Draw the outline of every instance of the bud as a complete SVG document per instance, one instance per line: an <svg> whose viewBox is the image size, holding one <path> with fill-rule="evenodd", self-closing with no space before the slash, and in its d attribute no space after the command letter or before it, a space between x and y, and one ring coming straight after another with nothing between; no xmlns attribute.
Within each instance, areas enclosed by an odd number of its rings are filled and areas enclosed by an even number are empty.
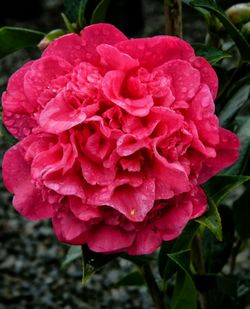
<svg viewBox="0 0 250 309"><path fill-rule="evenodd" d="M241 25L249 21L250 21L250 3L240 3L230 7L230 8L226 10L226 14L232 23L237 26L240 25Z"/></svg>
<svg viewBox="0 0 250 309"><path fill-rule="evenodd" d="M250 21L248 22L242 26L241 31L244 36L245 36L248 41L250 41Z"/></svg>
<svg viewBox="0 0 250 309"><path fill-rule="evenodd" d="M40 48L41 50L46 48L50 43L51 42L55 40L57 38L65 34L65 31L62 29L55 29L53 30L47 34L46 35L39 43L38 46L39 50Z"/></svg>

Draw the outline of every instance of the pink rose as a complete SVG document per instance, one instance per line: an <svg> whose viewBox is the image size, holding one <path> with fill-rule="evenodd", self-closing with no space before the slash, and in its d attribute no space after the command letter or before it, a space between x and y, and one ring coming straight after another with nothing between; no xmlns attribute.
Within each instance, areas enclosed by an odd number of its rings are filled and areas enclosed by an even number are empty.
<svg viewBox="0 0 250 309"><path fill-rule="evenodd" d="M38 60L28 62L10 78L7 90L3 95L3 119L8 130L20 141L5 154L3 165L3 176L7 189L14 193L13 203L16 210L30 220L52 218L53 226L59 241L77 245L86 243L91 250L98 252L127 252L132 255L152 253L163 241L176 238L190 220L203 214L207 207L206 197L199 185L236 160L238 156L239 141L233 133L219 127L218 119L214 114L214 99L216 95L218 82L214 71L205 59L196 56L191 46L179 38L166 36L138 39L128 39L116 28L108 24L97 24L85 28L80 34L67 34L50 44Z"/></svg>

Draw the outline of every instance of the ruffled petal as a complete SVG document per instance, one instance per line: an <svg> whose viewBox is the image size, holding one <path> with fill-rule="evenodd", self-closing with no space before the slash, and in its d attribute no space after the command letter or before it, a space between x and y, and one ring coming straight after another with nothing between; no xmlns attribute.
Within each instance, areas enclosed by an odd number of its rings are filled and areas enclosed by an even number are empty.
<svg viewBox="0 0 250 309"><path fill-rule="evenodd" d="M31 220L37 220L50 218L52 216L53 212L52 206L45 200L44 202L41 190L36 188L33 184L30 174L30 167L24 159L24 155L21 149L21 142L11 148L5 153L2 166L3 168L3 178L5 185L10 192L14 193L13 206L14 204L15 209L25 217Z"/></svg>
<svg viewBox="0 0 250 309"><path fill-rule="evenodd" d="M192 214L193 209L192 202L183 198L183 199L179 200L179 203L176 203L173 205L166 206L166 211L154 224L161 233L162 239L166 241L168 241L174 239L180 235L183 230L190 219Z"/></svg>
<svg viewBox="0 0 250 309"><path fill-rule="evenodd" d="M89 236L89 225L75 217L71 211L69 210L67 205L61 205L59 209L55 212L52 218L53 227L59 241L75 245L81 245L86 242Z"/></svg>
<svg viewBox="0 0 250 309"><path fill-rule="evenodd" d="M38 107L38 99L42 92L49 89L52 83L52 81L60 76L64 76L72 70L72 66L66 61L64 59L53 56L49 56L47 57L43 57L38 60L34 61L27 72L24 77L24 92L34 108L34 112ZM55 90L51 89L52 93Z"/></svg>
<svg viewBox="0 0 250 309"><path fill-rule="evenodd" d="M239 151L240 143L238 137L234 134L226 129L220 128L219 135L220 133L220 142L216 148L216 157L206 160L202 166L198 180L199 183L201 184L207 181L207 180L235 162L239 156Z"/></svg>
<svg viewBox="0 0 250 309"><path fill-rule="evenodd" d="M179 59L173 60L168 62L158 69L163 70L166 74L172 77L172 86L171 90L176 100L181 100L188 101L193 98L199 89L200 85L200 75L199 71L191 66L191 64L185 61Z"/></svg>
<svg viewBox="0 0 250 309"><path fill-rule="evenodd" d="M166 36L156 36L151 38L133 39L121 42L115 45L119 50L129 55L133 58L139 60L141 66L146 68L150 70L163 64L171 60L176 59L181 59L189 61L194 58L194 52L192 48L189 44L182 40L176 37Z"/></svg>
<svg viewBox="0 0 250 309"><path fill-rule="evenodd" d="M139 255L150 254L154 252L160 245L162 241L162 239L161 235L157 229L155 229L153 224L151 224L141 229L137 232L135 241L134 242L128 249L128 254L133 255Z"/></svg>
<svg viewBox="0 0 250 309"><path fill-rule="evenodd" d="M191 64L197 69L198 69L201 75L201 83L203 83L207 85L209 87L213 97L215 99L218 89L218 78L215 71L214 70L210 64L204 58L200 57L196 57L193 63Z"/></svg>
<svg viewBox="0 0 250 309"><path fill-rule="evenodd" d="M122 84L124 80L125 76L122 71L110 71L104 76L103 83L103 90L106 97L112 102L126 111L132 115L141 117L145 116L149 114L150 110L154 103L152 98L153 97L149 95L144 97L140 99L134 99L126 98L122 97L121 92Z"/></svg>
<svg viewBox="0 0 250 309"><path fill-rule="evenodd" d="M24 78L25 74L28 72L34 61L30 61L27 63L14 73L10 78L8 82L7 91L3 93L2 99L2 103L3 109L6 112L10 112L22 114L30 113L34 111L34 107L29 101L24 92L24 84L23 86Z"/></svg>
<svg viewBox="0 0 250 309"><path fill-rule="evenodd" d="M75 108L74 104L75 98L67 97L67 93L61 92L53 99L52 99L42 111L39 118L40 127L41 126L45 132L57 134L65 131L81 123L85 120L87 116L85 112L83 111L81 107Z"/></svg>
<svg viewBox="0 0 250 309"><path fill-rule="evenodd" d="M194 219L201 216L207 209L208 206L207 199L205 192L199 187L195 187L191 192L191 199L193 207L192 216L191 214L191 219Z"/></svg>
<svg viewBox="0 0 250 309"><path fill-rule="evenodd" d="M101 63L105 66L112 70L120 70L125 72L133 69L139 66L139 63L137 59L134 59L128 55L119 51L118 49L110 45L106 44L102 44L98 46L97 45L97 50L101 58Z"/></svg>
<svg viewBox="0 0 250 309"><path fill-rule="evenodd" d="M125 231L119 227L116 226L98 225L91 235L88 240L88 245L90 249L96 252L101 252L106 253L124 251L131 245L134 240L135 236L135 232L131 232Z"/></svg>
<svg viewBox="0 0 250 309"><path fill-rule="evenodd" d="M33 129L33 128L37 127L37 121L29 114L24 113L24 114L15 113L9 112L4 110L3 113L2 119L4 124L8 130L14 137L18 139L22 139L30 135Z"/></svg>
<svg viewBox="0 0 250 309"><path fill-rule="evenodd" d="M86 60L86 56L85 47L83 46L81 37L79 35L72 33L62 36L50 43L43 53L42 58L48 57L50 56L59 57L65 60L71 64L75 66L81 62Z"/></svg>

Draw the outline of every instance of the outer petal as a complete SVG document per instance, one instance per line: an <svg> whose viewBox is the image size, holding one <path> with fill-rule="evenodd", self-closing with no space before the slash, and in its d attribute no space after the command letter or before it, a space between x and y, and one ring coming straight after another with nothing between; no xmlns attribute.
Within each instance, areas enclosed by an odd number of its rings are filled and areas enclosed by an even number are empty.
<svg viewBox="0 0 250 309"><path fill-rule="evenodd" d="M172 92L176 99L177 100L183 100L187 101L193 98L199 89L200 85L200 74L198 70L193 68L189 62L178 59L170 61L165 64L160 68L168 75L172 76Z"/></svg>
<svg viewBox="0 0 250 309"><path fill-rule="evenodd" d="M194 58L194 53L193 49L189 44L182 40L176 37L164 36L154 36L156 37L141 39L133 39L121 42L115 45L119 50L130 55L133 59L138 59L141 65L146 68L151 70L156 67L161 65L168 61L175 59L182 59L187 61Z"/></svg>
<svg viewBox="0 0 250 309"><path fill-rule="evenodd" d="M33 63L33 61L31 61L27 63L13 74L10 78L8 82L7 91L3 93L2 99L2 103L3 109L4 111L20 113L20 114L25 113L29 113L33 111L34 109L33 105L31 104L30 103L26 96L24 92L24 77L27 72L29 70Z"/></svg>
<svg viewBox="0 0 250 309"><path fill-rule="evenodd" d="M175 203L173 206L167 205L165 214L162 215L161 218L156 221L154 225L161 231L162 239L166 241L172 240L173 239L179 236L191 217L193 208L192 205L191 201L187 200L182 200L178 203Z"/></svg>
<svg viewBox="0 0 250 309"><path fill-rule="evenodd" d="M115 226L99 225L93 232L89 238L88 243L89 248L95 252L112 253L110 252L126 251L127 247L129 247L132 243L133 242L135 237L135 233L126 231L126 232L119 227Z"/></svg>
<svg viewBox="0 0 250 309"><path fill-rule="evenodd" d="M27 136L31 134L32 129L36 127L37 125L37 121L29 114L24 113L22 114L14 113L3 110L3 122L6 127L11 134L16 138L18 139L22 139Z"/></svg>
<svg viewBox="0 0 250 309"><path fill-rule="evenodd" d="M215 99L218 89L218 78L213 68L212 67L204 58L200 57L196 57L192 65L200 71L201 77L201 83L207 84L210 89L211 92L214 99Z"/></svg>
<svg viewBox="0 0 250 309"><path fill-rule="evenodd" d="M205 192L199 187L197 187L192 190L191 193L191 198L193 206L193 209L192 213L191 218L192 219L196 218L202 215L207 209L208 203L207 205L207 200Z"/></svg>
<svg viewBox="0 0 250 309"><path fill-rule="evenodd" d="M206 160L202 167L198 180L200 184L203 183L216 174L225 168L231 165L237 160L239 155L238 150L239 152L240 143L238 137L234 134L226 129L220 128L220 142L216 149L217 156L213 158Z"/></svg>
<svg viewBox="0 0 250 309"><path fill-rule="evenodd" d="M133 255L138 255L149 254L153 252L161 245L162 239L162 238L158 230L154 228L154 224L151 224L143 228L137 232L135 241L134 241L133 245L128 248L128 254Z"/></svg>
<svg viewBox="0 0 250 309"><path fill-rule="evenodd" d="M66 61L64 59L53 56L43 57L41 59L34 61L29 70L25 75L24 80L24 94L28 97L30 102L32 102L32 106L34 107L33 111L37 110L38 104L38 100L37 100L42 92L50 88L50 85L53 80L60 76L64 76L65 75L72 70L72 66Z"/></svg>
<svg viewBox="0 0 250 309"><path fill-rule="evenodd" d="M111 25L107 24L97 24L86 27L81 31L80 36L76 34L71 34L65 35L59 38L50 44L44 52L42 57L53 56L57 56L63 58L73 65L79 64L79 63L84 61L89 62L95 65L99 64L100 60L99 54L97 53L96 48L99 45L103 43L113 45L119 42L127 39L118 29Z"/></svg>
<svg viewBox="0 0 250 309"><path fill-rule="evenodd" d="M3 161L3 177L5 184L9 191L13 192L14 194L13 204L16 210L22 214L22 215L31 220L47 219L52 216L53 210L51 206L48 202L43 200L43 198L41 194L41 190L35 188L31 181L30 172L30 166L25 162L23 154L21 148L21 142L9 149L5 154Z"/></svg>
<svg viewBox="0 0 250 309"><path fill-rule="evenodd" d="M64 59L73 65L79 64L81 62L86 60L85 48L82 43L81 37L79 35L71 33L60 37L54 41L49 44L49 45L45 50L42 55L42 58L50 56L54 56L59 57Z"/></svg>
<svg viewBox="0 0 250 309"><path fill-rule="evenodd" d="M56 234L59 240L60 241L76 245L81 245L86 242L87 238L88 240L89 225L75 217L72 212L68 209L67 205L61 205L61 209L60 207L54 214L52 218L53 227Z"/></svg>
<svg viewBox="0 0 250 309"><path fill-rule="evenodd" d="M84 28L81 32L82 44L85 48L86 56L87 60L94 64L99 64L100 60L100 57L96 49L97 46L104 43L105 44L113 45L121 41L127 40L127 37L115 27L113 25L100 23L99 24L95 24Z"/></svg>
<svg viewBox="0 0 250 309"><path fill-rule="evenodd" d="M133 69L139 66L139 63L137 59L133 59L133 58L126 54L121 52L116 48L107 44L102 44L98 46L97 45L97 50L100 55L101 59L101 63L109 68L109 69L125 71L125 72Z"/></svg>

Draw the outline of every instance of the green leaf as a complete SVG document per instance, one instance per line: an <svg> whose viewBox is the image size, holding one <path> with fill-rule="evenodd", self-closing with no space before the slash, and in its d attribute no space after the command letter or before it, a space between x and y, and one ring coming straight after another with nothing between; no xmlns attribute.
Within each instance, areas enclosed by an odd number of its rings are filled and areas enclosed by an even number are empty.
<svg viewBox="0 0 250 309"><path fill-rule="evenodd" d="M65 31L62 29L55 29L46 34L46 38L48 39L49 42L55 41L54 40L63 35L65 35Z"/></svg>
<svg viewBox="0 0 250 309"><path fill-rule="evenodd" d="M197 222L209 229L215 236L219 241L222 241L222 230L221 219L217 208L215 203L214 202L211 198L212 197L207 196L208 198L209 209L208 210L203 216L195 220Z"/></svg>
<svg viewBox="0 0 250 309"><path fill-rule="evenodd" d="M141 273L142 272L136 271L131 272L127 274L118 281L115 283L115 287L128 286L141 286L145 284L144 278L143 277Z"/></svg>
<svg viewBox="0 0 250 309"><path fill-rule="evenodd" d="M248 83L247 85L247 83L244 85L232 96L224 107L219 114L220 123L222 126L226 126L235 115L246 102L249 98L250 94L250 84Z"/></svg>
<svg viewBox="0 0 250 309"><path fill-rule="evenodd" d="M87 0L64 0L65 15L68 17L71 22L78 22L80 26L81 25L84 19L84 14L87 2Z"/></svg>
<svg viewBox="0 0 250 309"><path fill-rule="evenodd" d="M135 256L129 255L125 253L121 253L120 256L120 257L125 259L133 263L138 266L140 266L144 264L147 264L154 260L155 260L154 254L140 255Z"/></svg>
<svg viewBox="0 0 250 309"><path fill-rule="evenodd" d="M67 267L74 261L82 256L81 246L71 246L68 251L65 259L61 265L61 269L65 269Z"/></svg>
<svg viewBox="0 0 250 309"><path fill-rule="evenodd" d="M103 254L94 252L90 250L87 246L88 245L83 245L82 248L82 266L83 270L82 283L85 284L90 277L97 271L101 269L107 264L119 256L118 254Z"/></svg>
<svg viewBox="0 0 250 309"><path fill-rule="evenodd" d="M223 276L220 274L213 274L207 273L209 274L199 275L195 275L194 278L195 284L199 291L203 292L215 291L229 296L236 297L237 297L237 287L238 289L237 279L230 276ZM214 300L212 296L211 299L208 299L210 306L208 304L208 308L213 307L214 303Z"/></svg>
<svg viewBox="0 0 250 309"><path fill-rule="evenodd" d="M18 50L28 47L36 46L43 38L45 35L44 33L36 31L23 28L11 27L3 27L1 28L0 29L0 58L2 58L9 54L10 54Z"/></svg>
<svg viewBox="0 0 250 309"><path fill-rule="evenodd" d="M168 241L163 243L161 246L158 259L158 264L159 272L161 276L164 280L165 282L172 277L174 273L178 270L178 267L176 263L171 259L170 260L169 254L175 254L181 251L181 250L185 250L189 248L193 237L197 231L199 227L199 226L195 221L191 221L183 231L181 235L176 239L172 241Z"/></svg>
<svg viewBox="0 0 250 309"><path fill-rule="evenodd" d="M185 309L197 309L197 294L195 286L190 273L190 250L184 250L177 253L172 254L168 254L169 258L180 268L178 272L175 285L174 292L171 304L170 309L183 309L185 306Z"/></svg>
<svg viewBox="0 0 250 309"><path fill-rule="evenodd" d="M196 55L202 56L202 57L206 58L208 62L212 65L214 65L223 59L232 57L232 55L224 51L214 48L208 46L204 44L195 43L197 44L192 44L192 45L195 50Z"/></svg>
<svg viewBox="0 0 250 309"><path fill-rule="evenodd" d="M250 176L238 176L222 175L218 175L216 176L215 176L207 182L203 186L205 190L212 199L217 206L220 205L223 200L232 192L238 187L245 182L249 180L250 180Z"/></svg>
<svg viewBox="0 0 250 309"><path fill-rule="evenodd" d="M242 239L246 239L250 238L250 230L249 226L250 220L250 208L249 204L250 198L250 184L249 184L246 189L244 193L241 196L233 205L233 210L234 218L236 229L239 235Z"/></svg>
<svg viewBox="0 0 250 309"><path fill-rule="evenodd" d="M102 0L97 6L93 12L90 23L93 24L103 22L105 22L107 11L109 7L110 1L111 0Z"/></svg>
<svg viewBox="0 0 250 309"><path fill-rule="evenodd" d="M228 18L222 9L219 7L217 5L213 0L198 0L200 1L195 0L190 3L195 7L203 8L214 14L220 21L223 24L227 31L231 36L238 48L241 54L243 60L249 60L250 58L250 46L244 36L233 24Z"/></svg>
<svg viewBox="0 0 250 309"><path fill-rule="evenodd" d="M0 139L2 139L6 141L9 145L15 145L13 144L17 143L17 141L7 130L4 125L2 121L2 114L0 111Z"/></svg>
<svg viewBox="0 0 250 309"><path fill-rule="evenodd" d="M249 115L246 114L246 116L237 116L234 122L234 124L236 127L235 133L236 133L240 140L241 148L240 146L239 156L238 160L231 166L225 169L221 174L226 175L232 175L243 174L245 170L245 168L249 160L250 154L250 119Z"/></svg>
<svg viewBox="0 0 250 309"><path fill-rule="evenodd" d="M201 236L202 251L202 255L205 261L205 266L206 272L211 273L218 273L228 261L229 258L232 252L232 248L234 243L234 223L232 210L228 206L222 205L219 208L222 225L223 241L218 241L208 229L205 230Z"/></svg>

